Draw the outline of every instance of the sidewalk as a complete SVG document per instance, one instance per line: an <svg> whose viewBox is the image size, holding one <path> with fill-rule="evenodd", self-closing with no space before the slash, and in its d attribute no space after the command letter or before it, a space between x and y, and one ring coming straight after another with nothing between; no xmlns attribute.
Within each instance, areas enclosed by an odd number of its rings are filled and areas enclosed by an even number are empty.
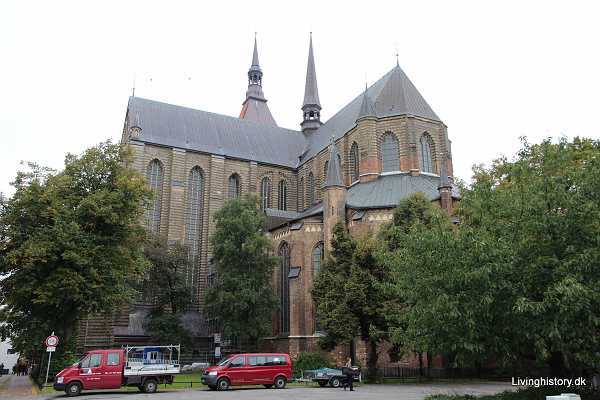
<svg viewBox="0 0 600 400"><path fill-rule="evenodd" d="M38 391L32 384L28 376L4 375L0 377L0 399L35 399L38 395Z"/></svg>

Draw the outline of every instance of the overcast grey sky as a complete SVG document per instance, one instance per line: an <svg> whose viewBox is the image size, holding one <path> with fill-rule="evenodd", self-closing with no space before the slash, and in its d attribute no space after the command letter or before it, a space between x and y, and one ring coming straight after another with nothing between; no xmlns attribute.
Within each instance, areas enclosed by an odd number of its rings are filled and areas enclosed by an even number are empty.
<svg viewBox="0 0 600 400"><path fill-rule="evenodd" d="M272 113L280 126L299 129L308 47L309 31L313 31L316 64L323 118L327 119L363 90L366 79L370 85L395 65L398 48L400 65L447 127L452 144L455 175L468 181L472 164L488 162L502 154L513 155L519 147L519 136L525 135L535 142L547 136L583 136L599 138L598 120L600 84L600 8L595 1L278 1L59 1L0 1L0 192L13 193L9 185L23 159L60 169L66 152L81 153L85 148L107 139L119 140L135 74L137 96L234 116L238 116L247 86L246 75L251 59L254 31L258 31L259 56L264 75L263 86Z"/></svg>

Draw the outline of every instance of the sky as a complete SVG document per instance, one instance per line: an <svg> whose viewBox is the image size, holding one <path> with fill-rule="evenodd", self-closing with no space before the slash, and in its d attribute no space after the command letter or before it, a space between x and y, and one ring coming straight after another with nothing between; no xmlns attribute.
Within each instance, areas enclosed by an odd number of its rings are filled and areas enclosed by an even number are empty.
<svg viewBox="0 0 600 400"><path fill-rule="evenodd" d="M447 126L452 145L455 176L469 182L472 164L488 164L501 155L512 157L520 147L520 136L526 136L531 143L547 137L574 136L600 138L598 123L600 84L600 3L592 1L376 1L242 1L49 1L1 0L0 5L0 192L10 195L14 192L10 185L23 161L31 161L60 170L66 153L78 153L106 139L120 140L128 100L135 82L136 96L237 117L244 99L255 31L258 37L259 59L264 74L263 87L271 111L280 126L299 130L308 48L309 34L312 30L323 121L327 119L362 91L396 65L396 53L404 71Z"/></svg>

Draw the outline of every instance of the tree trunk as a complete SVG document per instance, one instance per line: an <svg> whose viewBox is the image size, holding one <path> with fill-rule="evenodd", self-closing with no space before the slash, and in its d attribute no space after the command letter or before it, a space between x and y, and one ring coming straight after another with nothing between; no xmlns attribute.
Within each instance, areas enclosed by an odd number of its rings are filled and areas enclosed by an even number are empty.
<svg viewBox="0 0 600 400"><path fill-rule="evenodd" d="M367 351L367 369L368 375L370 380L377 381L377 363L378 359L377 348L377 342L373 340L368 340L367 345L368 346Z"/></svg>
<svg viewBox="0 0 600 400"><path fill-rule="evenodd" d="M423 377L423 353L421 352L418 353L419 363L419 376L422 377Z"/></svg>
<svg viewBox="0 0 600 400"><path fill-rule="evenodd" d="M431 372L430 371L432 367L432 359L431 354L430 352L426 352L427 360L427 369L426 376L429 378L431 376Z"/></svg>
<svg viewBox="0 0 600 400"><path fill-rule="evenodd" d="M551 367L552 376L557 377L566 377L567 369L565 363L564 354L559 351L555 351L557 352L552 352L549 361L550 369Z"/></svg>

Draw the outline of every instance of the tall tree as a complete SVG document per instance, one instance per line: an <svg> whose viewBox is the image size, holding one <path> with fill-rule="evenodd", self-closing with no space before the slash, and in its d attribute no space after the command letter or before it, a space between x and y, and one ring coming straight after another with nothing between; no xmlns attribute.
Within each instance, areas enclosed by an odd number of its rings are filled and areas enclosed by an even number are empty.
<svg viewBox="0 0 600 400"><path fill-rule="evenodd" d="M326 334L325 343L350 343L357 334L367 345L367 363L368 375L373 378L377 376L377 363L378 359L377 346L380 341L388 338L389 327L386 315L390 307L394 307L395 301L390 290L391 272L387 265L376 260L377 244L376 240L366 237L355 240L349 234L343 224L339 223L334 227L331 255L327 258L321 271L316 277L312 291L312 295L316 305L317 316Z"/></svg>
<svg viewBox="0 0 600 400"><path fill-rule="evenodd" d="M217 317L226 335L231 335L256 343L260 337L267 335L270 331L270 315L277 309L277 302L271 282L273 269L277 266L277 258L271 255L272 245L270 240L264 233L265 216L259 211L257 198L244 196L227 202L215 215L215 231L211 239L214 265L216 276L206 295L206 307L209 315Z"/></svg>
<svg viewBox="0 0 600 400"><path fill-rule="evenodd" d="M38 348L44 337L53 330L66 342L73 336L77 319L90 313L107 312L131 298L135 281L139 279L147 264L142 252L145 231L138 223L151 194L142 176L128 166L130 157L126 149L106 141L79 156L70 154L66 156L64 170L58 173L32 164L31 172L19 173L13 184L16 190L14 196L4 204L0 212L0 274L5 276L0 282L0 302L6 305L2 312L3 330L19 350L27 351Z"/></svg>
<svg viewBox="0 0 600 400"><path fill-rule="evenodd" d="M195 294L195 286L189 283L189 279L193 282L197 272L193 271L195 260L190 257L188 247L178 242L169 244L165 238L150 238L143 251L150 263L143 282L142 291L146 300L151 302L155 306L146 318L145 327L147 333L155 340L164 344L180 343L188 346L191 342L191 335L182 324L182 316L192 302Z"/></svg>

